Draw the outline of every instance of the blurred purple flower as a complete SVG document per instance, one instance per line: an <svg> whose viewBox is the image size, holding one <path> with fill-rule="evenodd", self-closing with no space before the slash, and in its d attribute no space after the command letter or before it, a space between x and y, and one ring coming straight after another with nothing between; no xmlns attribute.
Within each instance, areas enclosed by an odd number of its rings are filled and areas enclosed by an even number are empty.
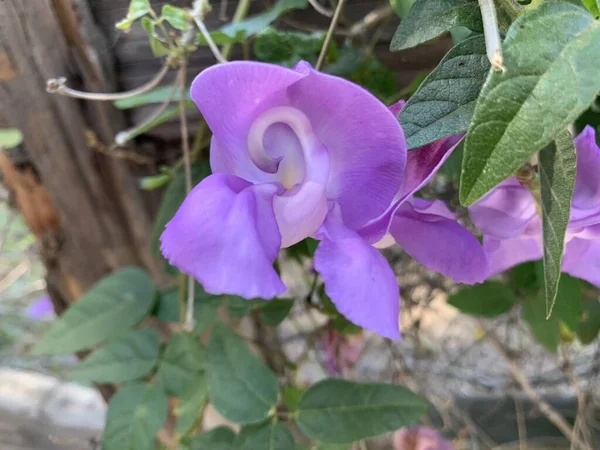
<svg viewBox="0 0 600 450"><path fill-rule="evenodd" d="M47 318L54 316L55 312L54 307L50 298L47 294L38 299L33 303L28 306L26 313L27 317L35 321L41 321Z"/></svg>
<svg viewBox="0 0 600 450"><path fill-rule="evenodd" d="M419 426L415 427L403 428L395 432L393 440L394 450L453 450L452 444L442 438L435 429Z"/></svg>
<svg viewBox="0 0 600 450"><path fill-rule="evenodd" d="M331 375L340 376L344 376L358 361L361 353L365 345L364 333L350 334L342 334L331 325L323 335L321 341L325 359L325 366Z"/></svg>
<svg viewBox="0 0 600 450"><path fill-rule="evenodd" d="M543 255L542 225L532 193L518 182L516 178L510 178L499 185L482 199L469 208L470 217L484 235L483 242L485 252L488 259L488 276L492 276L523 262L541 259ZM577 175L573 197L569 224L567 229L565 250L562 266L563 271L575 277L581 278L600 288L600 149L596 143L594 129L588 126L574 140L577 156Z"/></svg>
<svg viewBox="0 0 600 450"><path fill-rule="evenodd" d="M365 89L345 80L315 71L306 62L300 62L293 70L264 63L241 61L214 66L202 72L192 83L191 95L213 133L210 160L213 173L192 190L161 236L162 252L172 264L201 282L207 292L214 294L235 294L247 298L273 298L287 289L272 266L279 251L309 236L321 240L315 254L315 268L323 278L327 293L342 314L357 325L393 339L399 339L399 291L394 273L385 259L373 245L389 232L414 256L430 267L446 269L450 258L461 265L466 256L442 255L441 262L432 254L439 250L444 254L451 243L436 243L443 233L425 239L424 231L439 232L443 229L451 233L450 238L459 237L449 212L436 202L430 204L415 200L400 208L416 190L425 183L458 142L459 138L449 138L409 154L407 163L412 172L405 175L407 155L403 131L394 114ZM447 273L457 272L462 279L477 278L453 269ZM399 215L407 218L403 223L394 219ZM423 228L415 227L416 221L425 224ZM401 239L417 233L413 240Z"/></svg>

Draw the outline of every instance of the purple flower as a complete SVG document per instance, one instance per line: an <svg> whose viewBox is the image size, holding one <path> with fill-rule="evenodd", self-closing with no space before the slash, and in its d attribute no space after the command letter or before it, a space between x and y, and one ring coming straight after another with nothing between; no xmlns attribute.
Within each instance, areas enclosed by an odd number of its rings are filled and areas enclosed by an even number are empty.
<svg viewBox="0 0 600 450"><path fill-rule="evenodd" d="M417 427L406 428L402 428L395 433L393 440L394 450L453 450L452 444L442 438L435 429L421 426L415 426Z"/></svg>
<svg viewBox="0 0 600 450"><path fill-rule="evenodd" d="M172 264L201 282L207 292L214 294L228 293L250 298L273 298L287 289L272 266L279 251L308 237L320 239L313 264L324 280L326 291L341 313L354 323L389 338L398 339L399 290L394 273L385 259L373 245L389 232L397 239L416 233L409 252L422 258L432 267L443 266L432 253L440 247L424 239L423 229L414 226L416 222L423 222L432 232L444 228L456 234L456 226L447 210L437 203L427 204L415 199L403 206L407 200L432 174L459 141L451 138L410 154L407 165L412 171L404 177L407 155L403 131L394 114L371 94L353 83L314 70L303 61L292 70L269 64L244 61L214 66L204 71L193 81L191 95L213 133L210 158L213 174L199 183L187 197L161 237L163 253ZM406 218L405 222L394 221L398 214Z"/></svg>
<svg viewBox="0 0 600 450"><path fill-rule="evenodd" d="M44 295L39 298L27 308L26 315L34 321L42 321L49 317L53 317L55 314L53 303L48 295Z"/></svg>
<svg viewBox="0 0 600 450"><path fill-rule="evenodd" d="M488 260L488 276L492 276L523 262L541 259L543 255L542 226L533 195L514 178L509 178L468 209L475 224L484 234L483 243ZM566 235L566 242L562 270L571 275L585 280L600 287L600 209L600 149L596 143L594 129L588 126L574 141L577 154L577 175L572 201L571 213Z"/></svg>

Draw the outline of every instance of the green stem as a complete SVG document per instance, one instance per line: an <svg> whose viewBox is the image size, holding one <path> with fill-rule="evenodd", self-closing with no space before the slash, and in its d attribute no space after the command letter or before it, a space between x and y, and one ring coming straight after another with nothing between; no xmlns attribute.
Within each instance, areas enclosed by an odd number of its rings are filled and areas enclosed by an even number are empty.
<svg viewBox="0 0 600 450"><path fill-rule="evenodd" d="M525 7L517 2L516 0L496 0L499 4L509 15L513 21L517 17L524 11ZM541 0L532 0L531 4L537 1L537 2L541 3Z"/></svg>
<svg viewBox="0 0 600 450"><path fill-rule="evenodd" d="M237 6L236 10L232 19L231 23L235 23L239 22L245 18L248 12L251 0L240 0ZM229 43L224 45L221 50L221 53L225 59L228 59L234 44Z"/></svg>

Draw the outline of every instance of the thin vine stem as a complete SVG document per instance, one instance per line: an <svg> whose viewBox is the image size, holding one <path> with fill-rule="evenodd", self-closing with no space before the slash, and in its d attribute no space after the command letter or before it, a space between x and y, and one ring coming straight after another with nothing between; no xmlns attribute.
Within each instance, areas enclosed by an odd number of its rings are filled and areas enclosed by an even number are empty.
<svg viewBox="0 0 600 450"><path fill-rule="evenodd" d="M318 60L315 67L316 70L320 70L324 62L326 54L330 44L341 14L341 12L345 3L345 0L338 0L338 2L332 19L324 41Z"/></svg>

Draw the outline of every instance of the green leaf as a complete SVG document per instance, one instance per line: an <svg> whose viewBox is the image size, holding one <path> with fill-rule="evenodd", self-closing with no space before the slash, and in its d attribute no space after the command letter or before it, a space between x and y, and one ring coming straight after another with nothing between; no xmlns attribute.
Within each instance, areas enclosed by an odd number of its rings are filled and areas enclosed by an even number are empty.
<svg viewBox="0 0 600 450"><path fill-rule="evenodd" d="M168 186L163 195L159 209L156 215L151 242L151 249L154 255L161 258L159 238L164 230L165 226L172 218L181 205L186 195L185 178L184 168L182 166L175 174L174 178ZM210 167L205 161L192 164L192 181L194 185L198 183L203 179L210 174Z"/></svg>
<svg viewBox="0 0 600 450"><path fill-rule="evenodd" d="M168 395L177 396L184 394L197 379L199 375L204 368L205 359L204 350L197 337L190 333L183 332L171 335L164 353L161 358L157 375L159 382Z"/></svg>
<svg viewBox="0 0 600 450"><path fill-rule="evenodd" d="M554 307L553 314L572 331L577 331L582 311L582 286L580 280L563 273L561 276Z"/></svg>
<svg viewBox="0 0 600 450"><path fill-rule="evenodd" d="M594 341L597 337L600 330L600 302L595 298L591 299L586 299L582 304L582 312L579 324L577 330L577 335L580 341L584 344L588 344Z"/></svg>
<svg viewBox="0 0 600 450"><path fill-rule="evenodd" d="M157 88L148 92L144 93L128 98L115 101L114 104L118 109L128 109L150 104L161 104L167 101L171 96L173 102L180 101L180 90L176 89L173 93L173 86L170 85ZM186 100L191 102L190 91L188 88L186 91Z"/></svg>
<svg viewBox="0 0 600 450"><path fill-rule="evenodd" d="M511 175L534 153L550 143L591 104L600 88L600 58L589 57L600 53L600 23L595 21L583 8L567 3L548 2L535 9L529 9L517 18L510 27L503 45L505 72L491 72L481 92L466 140L460 191L460 199L463 206L472 204L497 184Z"/></svg>
<svg viewBox="0 0 600 450"><path fill-rule="evenodd" d="M277 326L285 319L291 310L294 304L294 300L274 299L267 302L259 311L259 317L264 324L271 326Z"/></svg>
<svg viewBox="0 0 600 450"><path fill-rule="evenodd" d="M9 128L5 129L0 129L0 149L8 149L16 147L21 144L23 140L23 136L20 130L15 128Z"/></svg>
<svg viewBox="0 0 600 450"><path fill-rule="evenodd" d="M162 187L172 180L172 176L168 174L159 174L157 175L149 176L138 179L138 184L141 190L153 190L158 189Z"/></svg>
<svg viewBox="0 0 600 450"><path fill-rule="evenodd" d="M209 396L216 409L227 419L235 423L247 424L259 422L267 418L277 403L279 392L277 379L271 370L266 367L262 361L250 351L242 340L223 325L217 325L214 330L207 351L207 366L209 377Z"/></svg>
<svg viewBox="0 0 600 450"><path fill-rule="evenodd" d="M521 316L523 320L527 323L532 334L537 341L550 352L556 353L560 338L560 320L555 316L546 319L546 306L544 296L540 294L529 296L526 298L522 307Z"/></svg>
<svg viewBox="0 0 600 450"><path fill-rule="evenodd" d="M457 26L462 26L474 31L483 31L481 15L477 0L417 0L411 9L408 15L400 24L393 37L390 48L393 52L413 47L435 38Z"/></svg>
<svg viewBox="0 0 600 450"><path fill-rule="evenodd" d="M542 284L543 278L543 269L539 267L540 265L540 261L531 261L519 265L510 270L509 275L509 282L512 288L518 291L523 291L527 293L537 293ZM541 273L542 280L538 279Z"/></svg>
<svg viewBox="0 0 600 450"><path fill-rule="evenodd" d="M240 22L232 22L211 33L211 36L216 44L220 45L241 42L265 29L281 15L291 10L298 9L305 9L308 5L307 0L278 0L272 8L264 13L258 14ZM206 40L199 34L198 39L198 44L206 44Z"/></svg>
<svg viewBox="0 0 600 450"><path fill-rule="evenodd" d="M221 426L199 435L192 439L190 443L190 450L233 450L233 444L236 436L233 430L227 427Z"/></svg>
<svg viewBox="0 0 600 450"><path fill-rule="evenodd" d="M435 141L443 137L463 132L469 127L477 99L490 68L490 64L487 57L484 38L478 35L467 39L453 47L434 70L427 76L413 96L408 100L398 117L406 136L408 149L418 148Z"/></svg>
<svg viewBox="0 0 600 450"><path fill-rule="evenodd" d="M316 449L317 450L350 450L351 446L348 444L334 444L318 443Z"/></svg>
<svg viewBox="0 0 600 450"><path fill-rule="evenodd" d="M305 33L290 31L281 31L270 28L258 34L254 42L253 50L257 59L261 61L279 64L290 68L300 60L305 60L313 64L315 63L323 43L324 33L320 32L312 33Z"/></svg>
<svg viewBox="0 0 600 450"><path fill-rule="evenodd" d="M516 299L512 289L503 283L495 281L487 281L482 284L475 285L463 288L457 293L449 297L448 303L463 312L472 315L487 317L494 317L504 313L510 310L516 302Z"/></svg>
<svg viewBox="0 0 600 450"><path fill-rule="evenodd" d="M130 131L124 131L117 134L115 138L115 143L118 145L122 145L143 134L153 129L179 115L180 109L179 107L174 107L163 112L157 117Z"/></svg>
<svg viewBox="0 0 600 450"><path fill-rule="evenodd" d="M587 9L595 18L599 18L600 16L600 1L598 0L581 0L584 5Z"/></svg>
<svg viewBox="0 0 600 450"><path fill-rule="evenodd" d="M339 379L328 379L314 385L301 397L296 415L296 422L301 431L310 438L327 443L346 443L371 437L394 431L402 427L415 424L426 412L428 407L427 403L411 391L398 385L386 384L357 383Z"/></svg>
<svg viewBox="0 0 600 450"><path fill-rule="evenodd" d="M577 167L576 152L569 132L564 130L550 146L539 153L539 165L543 230L543 238L544 256L543 254L546 307L546 314L550 317L556 297L560 279L566 232L570 216L572 195L575 183Z"/></svg>
<svg viewBox="0 0 600 450"><path fill-rule="evenodd" d="M162 6L162 16L172 27L181 31L187 31L191 27L193 19L189 11L184 9L167 4Z"/></svg>
<svg viewBox="0 0 600 450"><path fill-rule="evenodd" d="M148 0L130 0L130 4L128 12L126 18L122 20L115 25L117 29L128 31L132 24L138 19L142 17L152 11L150 4Z"/></svg>
<svg viewBox="0 0 600 450"><path fill-rule="evenodd" d="M201 420L204 407L208 399L208 387L207 376L203 373L196 376L194 383L190 385L188 389L182 396L179 403L174 410L174 415L177 417L176 430L179 437L186 436Z"/></svg>
<svg viewBox="0 0 600 450"><path fill-rule="evenodd" d="M157 330L151 329L144 329L131 332L122 337L110 342L104 347L93 352L69 372L71 378L78 381L90 381L104 383L119 383L134 380L148 374L155 365L158 358L160 345L160 336Z"/></svg>
<svg viewBox="0 0 600 450"><path fill-rule="evenodd" d="M361 332L362 328L356 325L349 321L342 315L339 315L333 319L333 326L339 333L347 335L357 334Z"/></svg>
<svg viewBox="0 0 600 450"><path fill-rule="evenodd" d="M269 423L257 425L248 425L242 428L235 441L234 446L235 450L295 450L295 442L288 428L281 423L269 422Z"/></svg>
<svg viewBox="0 0 600 450"><path fill-rule="evenodd" d="M168 45L164 42L162 40L156 32L156 22L146 17L141 18L141 24L145 31L147 32L150 46L154 56L157 57L163 56L169 53ZM126 101L129 99L121 100L122 101Z"/></svg>
<svg viewBox="0 0 600 450"><path fill-rule="evenodd" d="M300 398L305 391L305 389L295 386L291 385L287 385L282 388L282 398L285 405L289 411L296 411L298 403Z"/></svg>
<svg viewBox="0 0 600 450"><path fill-rule="evenodd" d="M103 436L102 446L103 450L146 450L155 448L155 437L167 419L168 411L168 399L162 391L154 386L145 386L141 384L131 384L123 387L113 396L109 403L106 420L106 425Z"/></svg>
<svg viewBox="0 0 600 450"><path fill-rule="evenodd" d="M363 61L353 73L349 77L350 80L368 90L382 100L384 100L394 95L397 89L396 74L391 71L382 63L374 57L369 57Z"/></svg>
<svg viewBox="0 0 600 450"><path fill-rule="evenodd" d="M91 347L131 328L143 319L149 313L154 301L154 289L152 281L142 269L135 267L128 267L104 277L97 283L77 302L72 305L52 326L41 341L36 344L32 350L33 355L50 355L67 354Z"/></svg>
<svg viewBox="0 0 600 450"><path fill-rule="evenodd" d="M195 291L194 316L195 321L194 326L194 331L200 333L204 331L217 320L218 313L218 309L224 301L224 296L215 296L205 293L199 284L196 284ZM179 290L175 288L160 293L158 302L158 306L154 314L160 321L167 323L176 323L181 322Z"/></svg>
<svg viewBox="0 0 600 450"><path fill-rule="evenodd" d="M416 0L390 0L390 4L398 16L404 21L409 14L414 5Z"/></svg>

